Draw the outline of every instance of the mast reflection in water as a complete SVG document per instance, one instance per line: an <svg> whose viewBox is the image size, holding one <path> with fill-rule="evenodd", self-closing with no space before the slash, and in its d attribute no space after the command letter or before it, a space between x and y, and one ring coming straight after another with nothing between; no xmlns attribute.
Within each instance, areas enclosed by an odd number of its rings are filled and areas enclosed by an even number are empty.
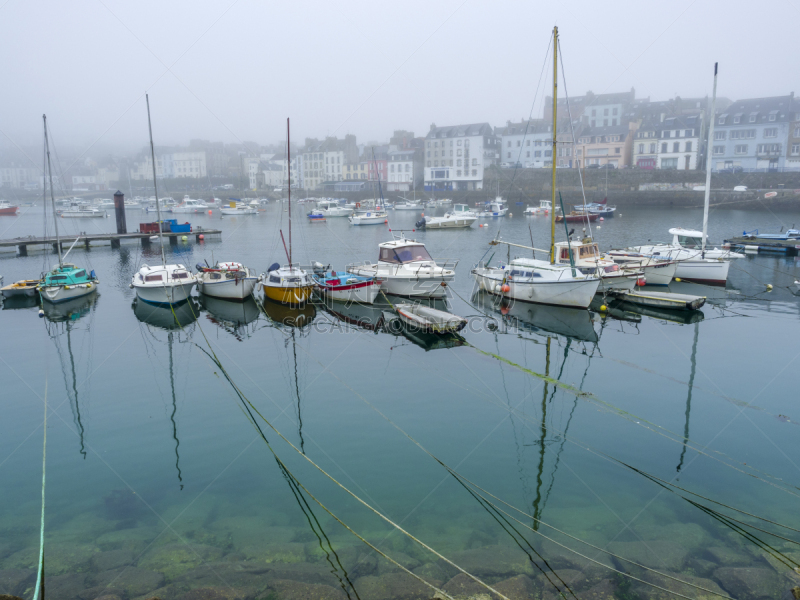
<svg viewBox="0 0 800 600"><path fill-rule="evenodd" d="M177 432L177 405L175 387L174 360L173 344L176 335L180 344L189 341L190 332L186 331L185 327L196 321L200 308L193 299L178 305L168 306L162 306L152 305L141 301L137 298L133 302L134 314L138 320L147 325L147 329L150 335L155 338L154 328L167 331L167 342L169 357L168 363L172 410L170 415L173 431L173 437L175 444L176 468L180 490L184 488L180 463L179 447L180 443ZM180 339L181 332L187 335L185 340Z"/></svg>

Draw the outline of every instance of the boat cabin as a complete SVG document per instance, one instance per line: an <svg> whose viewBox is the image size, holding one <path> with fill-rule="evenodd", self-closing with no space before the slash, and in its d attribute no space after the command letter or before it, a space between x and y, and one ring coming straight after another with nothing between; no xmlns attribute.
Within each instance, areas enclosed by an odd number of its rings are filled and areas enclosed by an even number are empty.
<svg viewBox="0 0 800 600"><path fill-rule="evenodd" d="M401 239L383 243L379 245L379 263L404 264L418 262L433 262L433 259L425 248L424 244L413 240Z"/></svg>
<svg viewBox="0 0 800 600"><path fill-rule="evenodd" d="M467 204L455 204L451 212L456 214L457 215L461 213L468 213L472 212L470 208Z"/></svg>
<svg viewBox="0 0 800 600"><path fill-rule="evenodd" d="M702 247L702 231L690 230L679 228L672 228L668 232L673 235L673 245L680 246L685 248L698 249ZM706 236L706 243L708 246L708 236Z"/></svg>

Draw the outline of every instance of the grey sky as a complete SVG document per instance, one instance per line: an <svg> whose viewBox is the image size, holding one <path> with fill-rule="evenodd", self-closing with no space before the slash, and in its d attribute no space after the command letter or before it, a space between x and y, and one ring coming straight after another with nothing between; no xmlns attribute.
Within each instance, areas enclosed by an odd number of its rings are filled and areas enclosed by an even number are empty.
<svg viewBox="0 0 800 600"><path fill-rule="evenodd" d="M483 0L300 2L177 0L0 0L0 48L4 57L0 114L0 130L20 144L39 143L41 114L47 112L57 143L85 147L99 139L99 146L142 147L147 141L144 90L150 93L156 144L186 144L190 138L267 143L284 139L285 117L292 117L294 139L355 133L360 141L388 139L393 129L406 128L423 135L433 121L439 125L483 121L498 125L529 114L553 23L560 28L569 93L625 91L635 86L638 97L656 99L710 94L713 61L720 61L719 95L732 99L794 92L800 63L795 37L800 8L797 0L759 2L680 0L672 3L629 1L602 4L577 0L487 2ZM533 116L542 115L539 98Z"/></svg>

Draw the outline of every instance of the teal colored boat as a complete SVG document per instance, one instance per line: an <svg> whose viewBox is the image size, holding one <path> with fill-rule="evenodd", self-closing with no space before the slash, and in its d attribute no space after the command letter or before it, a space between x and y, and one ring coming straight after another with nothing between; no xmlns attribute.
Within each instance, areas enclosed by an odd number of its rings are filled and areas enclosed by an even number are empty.
<svg viewBox="0 0 800 600"><path fill-rule="evenodd" d="M69 263L63 263L44 275L37 288L42 300L52 303L59 303L88 295L95 292L97 288L98 279L94 271L87 273L86 269L81 268Z"/></svg>

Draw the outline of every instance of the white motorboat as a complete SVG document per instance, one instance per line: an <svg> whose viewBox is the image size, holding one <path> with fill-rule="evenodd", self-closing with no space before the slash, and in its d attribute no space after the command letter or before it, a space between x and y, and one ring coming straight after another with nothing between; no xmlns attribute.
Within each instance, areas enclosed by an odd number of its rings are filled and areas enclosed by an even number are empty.
<svg viewBox="0 0 800 600"><path fill-rule="evenodd" d="M632 291L636 285L644 283L644 272L640 269L630 268L622 268L609 257L601 256L597 244L589 239L579 242L570 240L566 242L556 242L555 247L555 264L565 266L570 265L570 257L569 252L571 248L574 266L583 273L589 275L597 275L600 279L600 285L598 291L602 292L610 290L619 291Z"/></svg>
<svg viewBox="0 0 800 600"><path fill-rule="evenodd" d="M508 209L501 197L497 197L494 201L485 203L482 209L478 211L478 217L500 217L504 216L508 213Z"/></svg>
<svg viewBox="0 0 800 600"><path fill-rule="evenodd" d="M351 224L356 225L363 225L382 224L387 222L388 214L382 209L377 209L375 210L369 210L355 213L348 217Z"/></svg>
<svg viewBox="0 0 800 600"><path fill-rule="evenodd" d="M347 272L364 277L376 277L381 284L381 289L386 293L400 296L415 297L445 297L446 287L454 280L457 261L443 261L441 266L430 256L423 243L412 240L408 240L402 237L379 245L379 258L377 263L368 263L348 266Z"/></svg>
<svg viewBox="0 0 800 600"><path fill-rule="evenodd" d="M420 203L409 201L403 202L398 202L394 204L394 210L407 211L413 211L422 210L423 208L422 204Z"/></svg>
<svg viewBox="0 0 800 600"><path fill-rule="evenodd" d="M131 286L136 292L138 298L145 302L157 305L168 305L182 303L188 299L196 282L195 276L182 264L164 264L152 267L144 263L139 270L132 278Z"/></svg>
<svg viewBox="0 0 800 600"><path fill-rule="evenodd" d="M181 203L171 208L168 212L177 213L195 213L208 211L209 207L208 204L200 200L192 199L187 195L186 195Z"/></svg>
<svg viewBox="0 0 800 600"><path fill-rule="evenodd" d="M467 213L463 212L448 212L440 217L425 217L416 223L417 228L424 229L449 229L458 228L462 229L471 227L478 217L472 212Z"/></svg>
<svg viewBox="0 0 800 600"><path fill-rule="evenodd" d="M548 261L528 258L514 258L509 264L498 267L491 267L479 265L472 269L473 276L480 289L505 298L542 304L587 309L600 286L600 279L594 275L588 275L569 266L553 265Z"/></svg>
<svg viewBox="0 0 800 600"><path fill-rule="evenodd" d="M175 201L170 197L159 199L159 205L157 208L154 198L148 200L148 204L144 208L145 212L158 212L160 207L160 211L167 213L172 212L172 210L176 205Z"/></svg>
<svg viewBox="0 0 800 600"><path fill-rule="evenodd" d="M155 205L159 224L158 235L160 243L161 265L154 267L144 264L132 278L130 287L135 289L138 298L145 302L156 305L175 305L187 301L197 280L183 264L167 264L165 259L161 213L161 203L158 198L157 185L157 180L154 172ZM149 97L146 93L146 99L150 140L152 164L156 164L150 119Z"/></svg>
<svg viewBox="0 0 800 600"><path fill-rule="evenodd" d="M59 216L63 218L104 218L108 216L107 211L84 203L72 203L69 207L61 210Z"/></svg>
<svg viewBox="0 0 800 600"><path fill-rule="evenodd" d="M259 211L257 208L240 201L232 201L226 206L224 205L219 208L221 214L226 215L250 215L255 214Z"/></svg>
<svg viewBox="0 0 800 600"><path fill-rule="evenodd" d="M317 210L322 213L323 216L327 218L332 217L348 217L353 214L355 208L347 208L332 200L322 200L317 202Z"/></svg>
<svg viewBox="0 0 800 600"><path fill-rule="evenodd" d="M654 256L647 256L634 252L630 252L623 250L611 250L604 255L624 268L630 268L643 271L647 286L668 286L675 276L678 265L677 261L666 258L661 258Z"/></svg>
<svg viewBox="0 0 800 600"><path fill-rule="evenodd" d="M217 298L229 300L244 300L252 296L258 282L259 278L252 270L237 262L217 262L213 268L197 264L198 274L196 278L199 293Z"/></svg>
<svg viewBox="0 0 800 600"><path fill-rule="evenodd" d="M538 207L528 207L524 212L525 216L547 215L552 209L552 204L550 200L540 200L540 203Z"/></svg>

